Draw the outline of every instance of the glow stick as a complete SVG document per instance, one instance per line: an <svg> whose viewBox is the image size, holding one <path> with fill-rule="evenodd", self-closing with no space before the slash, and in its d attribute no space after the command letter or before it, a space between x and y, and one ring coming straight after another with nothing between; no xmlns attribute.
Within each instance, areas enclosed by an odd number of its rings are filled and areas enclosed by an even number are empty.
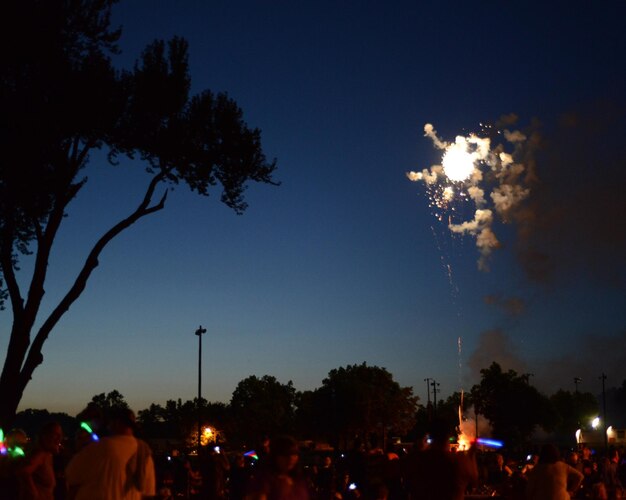
<svg viewBox="0 0 626 500"><path fill-rule="evenodd" d="M0 427L0 455L8 455L13 458L20 456L25 456L25 452L22 448L18 446L12 447L7 447L4 441L5 438L3 430Z"/></svg>
<svg viewBox="0 0 626 500"><path fill-rule="evenodd" d="M16 457L20 456L21 457L25 456L25 452L24 451L21 447L17 446L16 447L9 449L9 453L12 457Z"/></svg>
<svg viewBox="0 0 626 500"><path fill-rule="evenodd" d="M494 447L499 448L504 446L503 442L491 439L479 438L475 441L479 444L483 444L482 445Z"/></svg>
<svg viewBox="0 0 626 500"><path fill-rule="evenodd" d="M1 427L0 429L0 453L1 455L5 455L7 453L7 449L4 443L4 433Z"/></svg>
<svg viewBox="0 0 626 500"><path fill-rule="evenodd" d="M80 427L90 434L93 441L99 441L99 438L96 433L94 433L91 427L85 422L80 422Z"/></svg>

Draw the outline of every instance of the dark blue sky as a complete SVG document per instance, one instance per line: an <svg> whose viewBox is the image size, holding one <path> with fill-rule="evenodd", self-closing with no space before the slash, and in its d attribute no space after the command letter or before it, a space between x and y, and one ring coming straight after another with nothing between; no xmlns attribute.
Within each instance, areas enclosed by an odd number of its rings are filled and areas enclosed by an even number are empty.
<svg viewBox="0 0 626 500"><path fill-rule="evenodd" d="M544 390L572 389L575 375L584 378L580 389L598 392L602 370L616 386L626 378L626 300L624 292L624 91L626 87L624 3L554 2L278 1L274 2L130 1L115 6L114 23L124 26L118 65L129 68L149 41L179 35L189 40L192 90L227 91L243 108L248 125L261 128L266 156L277 159L279 187L252 184L247 191L248 211L239 217L219 203L219 190L207 199L194 196L181 185L168 196L167 209L140 222L106 249L87 289L45 345L45 360L27 389L21 408L42 407L74 413L97 393L118 389L136 410L174 398L192 399L197 393L197 338L193 333L200 323L209 330L203 340L203 397L227 403L238 382L250 375L270 375L301 390L318 388L331 368L362 362L387 368L401 385L412 386L424 403L426 376L440 381L442 397L478 382L478 370L497 360L506 368L534 374L532 381ZM517 253L525 244L515 223L493 227L503 245L490 258L490 273L477 270L478 253L473 238L454 236L432 216L423 184L409 182L405 173L439 163L441 154L423 134L424 123L431 123L447 141L515 112L524 128L536 117L553 138L535 166L539 181L526 202L537 219L529 227L532 243L551 253L554 272L540 284L529 280ZM50 304L68 287L92 242L105 230L137 205L147 179L140 165L127 161L114 168L95 155L88 171L89 183L72 207L53 257L47 295ZM563 113L579 117L575 128L556 133Z"/></svg>

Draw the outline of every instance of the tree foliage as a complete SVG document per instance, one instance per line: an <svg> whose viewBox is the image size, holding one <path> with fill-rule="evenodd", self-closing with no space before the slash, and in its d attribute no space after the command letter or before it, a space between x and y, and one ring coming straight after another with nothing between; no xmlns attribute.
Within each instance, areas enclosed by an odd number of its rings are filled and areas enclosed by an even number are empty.
<svg viewBox="0 0 626 500"><path fill-rule="evenodd" d="M609 388L606 392L607 421L616 427L622 428L626 427L626 380L623 380L621 386Z"/></svg>
<svg viewBox="0 0 626 500"><path fill-rule="evenodd" d="M548 398L542 394L529 383L529 374L518 375L514 370L503 371L499 364L494 362L490 367L481 370L481 381L471 389L471 396L478 413L482 414L490 421L494 436L504 441L508 447L513 449L526 443L538 425L547 431L552 431L557 422L557 416Z"/></svg>
<svg viewBox="0 0 626 500"><path fill-rule="evenodd" d="M75 418L65 413L53 412L43 409L27 409L17 413L14 424L15 428L23 430L34 445L37 441L37 437L41 429L47 424L51 422L56 422L60 424L65 436L72 436L76 431L78 424Z"/></svg>
<svg viewBox="0 0 626 500"><path fill-rule="evenodd" d="M558 433L564 436L568 436L573 440L576 430L583 427L599 414L599 405L595 396L587 392L570 392L561 389L551 396L550 400L558 416L558 422L555 429Z"/></svg>
<svg viewBox="0 0 626 500"><path fill-rule="evenodd" d="M116 70L112 58L117 53L121 30L111 27L110 16L114 0L10 0L2 6L6 29L1 31L2 64L0 71L0 144L3 154L0 166L0 300L9 304L13 319L6 357L0 379L0 425L9 425L35 368L43 362L42 347L52 330L84 290L104 248L117 236L142 218L164 209L168 185L183 183L200 195L208 196L211 188L221 184L221 200L239 214L245 210L244 192L248 181L273 184L274 162L268 162L261 148L260 130L247 127L240 108L227 94L206 90L191 96L186 40L177 37L167 42L158 40L147 46L131 70ZM72 285L47 317L38 317L44 293L50 254L69 205L87 182L84 171L92 151L105 149L114 163L123 155L142 161L148 173L145 192L136 209L103 233L91 249ZM20 256L33 255L34 266L27 290L22 289L23 282L18 277Z"/></svg>
<svg viewBox="0 0 626 500"><path fill-rule="evenodd" d="M315 393L315 403L308 406L314 406L319 424L333 442L345 444L358 436L361 440L379 440L378 445L383 445L386 438L390 435L404 435L414 426L418 397L413 396L412 388L400 386L386 369L364 363L359 365L350 365L331 370L319 389Z"/></svg>
<svg viewBox="0 0 626 500"><path fill-rule="evenodd" d="M124 397L118 390L114 390L107 393L101 393L93 396L91 402L97 406L102 411L104 418L117 410L124 410L130 408Z"/></svg>
<svg viewBox="0 0 626 500"><path fill-rule="evenodd" d="M264 435L272 436L278 433L289 433L293 432L295 408L296 391L291 380L286 384L282 384L273 376L265 375L260 378L253 375L239 382L231 397L230 407L233 429L229 434L235 436L244 443L253 443L258 440Z"/></svg>

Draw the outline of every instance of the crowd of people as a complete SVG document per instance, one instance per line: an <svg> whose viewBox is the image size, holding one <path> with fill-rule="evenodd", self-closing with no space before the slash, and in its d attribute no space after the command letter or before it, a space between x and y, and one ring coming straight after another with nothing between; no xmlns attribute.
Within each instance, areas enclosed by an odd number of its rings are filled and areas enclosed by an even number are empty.
<svg viewBox="0 0 626 500"><path fill-rule="evenodd" d="M152 452L148 444L135 436L136 427L135 416L131 410L121 409L112 413L104 427L99 410L90 405L79 417L82 424L71 443L64 439L62 427L58 422L49 422L42 427L35 442L29 443L26 434L18 429L9 432L6 436L0 461L0 500L140 500L144 498L155 498L156 474ZM107 436L100 438L96 431L101 432Z"/></svg>
<svg viewBox="0 0 626 500"><path fill-rule="evenodd" d="M531 453L523 460L516 460L499 451L471 449L463 452L454 450L449 443L454 430L439 421L434 421L429 433L410 447L402 446L384 450L377 448L366 450L357 439L351 449L341 453L330 450L317 452L301 447L295 439L287 435L263 439L256 451L248 453L209 446L192 455L173 452L155 454L146 442L138 438L134 414L129 410L116 411L104 426L95 407L88 407L79 417L82 425L72 440L65 439L60 425L54 421L43 426L37 439L31 444L23 431L15 430L6 435L0 460L0 500L138 500L142 499L277 500L456 500L490 497L514 500L561 500L576 499L613 500L622 498L626 469L624 450L610 449L605 453L597 453L585 446L576 449L560 450L552 444L545 444L537 454Z"/></svg>

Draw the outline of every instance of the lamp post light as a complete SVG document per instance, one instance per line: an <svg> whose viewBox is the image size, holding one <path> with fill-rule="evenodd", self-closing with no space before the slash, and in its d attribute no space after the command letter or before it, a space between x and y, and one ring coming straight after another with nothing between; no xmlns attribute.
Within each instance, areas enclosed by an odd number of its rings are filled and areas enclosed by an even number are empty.
<svg viewBox="0 0 626 500"><path fill-rule="evenodd" d="M201 377L202 355L202 335L206 333L206 329L199 326L199 328L195 331L195 335L197 335L199 340L198 363L198 397L197 401L198 407L198 437L197 439L198 455L200 454L201 442L201 422L202 418L201 405Z"/></svg>

